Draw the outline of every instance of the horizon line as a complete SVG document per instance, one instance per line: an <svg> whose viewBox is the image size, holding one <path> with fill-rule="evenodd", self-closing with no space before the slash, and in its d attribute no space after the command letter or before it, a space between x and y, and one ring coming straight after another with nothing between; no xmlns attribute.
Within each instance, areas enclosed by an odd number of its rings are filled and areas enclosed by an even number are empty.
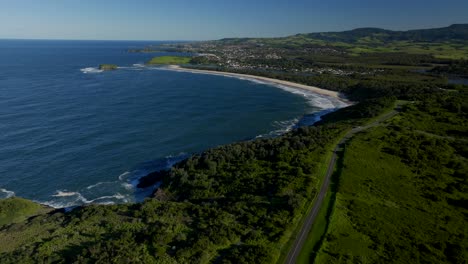
<svg viewBox="0 0 468 264"><path fill-rule="evenodd" d="M108 42L115 41L119 41L138 42L189 42L208 41L210 40L141 40L121 39L80 39L50 38L4 38L0 37L0 41L5 40L24 40L29 41L27 40L42 41L110 41Z"/></svg>
<svg viewBox="0 0 468 264"><path fill-rule="evenodd" d="M452 23L446 26L432 27L412 29L402 30L387 29L382 27L372 27L374 26L360 27L337 31L323 31L305 32L301 32L289 34L284 36L264 37L259 36L251 37L244 37L240 36L230 37L224 37L213 39L191 40L143 40L115 39L77 39L69 38L71 39L63 38L18 38L0 37L0 40L27 40L50 41L118 41L141 42L150 42L154 41L163 42L192 42L211 41L224 39L228 38L280 38L298 35L304 34L325 33L332 33L352 31L354 30L361 29L371 28L380 29L397 32L405 32L415 30L437 29L446 28L455 25L468 25L468 21L467 23Z"/></svg>

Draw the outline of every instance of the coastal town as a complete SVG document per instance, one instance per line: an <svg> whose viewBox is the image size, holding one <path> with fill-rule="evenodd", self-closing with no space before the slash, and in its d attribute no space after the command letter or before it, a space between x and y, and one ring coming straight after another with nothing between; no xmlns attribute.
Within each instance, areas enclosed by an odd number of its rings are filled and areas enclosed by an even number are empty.
<svg viewBox="0 0 468 264"><path fill-rule="evenodd" d="M354 74L365 75L369 75L384 71L384 69L374 69L354 67L348 67L345 65L324 64L317 61L317 57L341 56L346 54L345 50L332 46L310 45L304 45L300 47L292 47L280 44L264 43L256 39L240 41L236 39L224 39L217 41L212 41L170 44L165 44L158 46L151 46L140 49L133 49L128 52L141 52L148 53L164 51L175 52L192 56L191 64L200 67L208 67L226 69L232 71L261 71L275 73L285 73L301 75L307 75L328 74L340 76L350 76Z"/></svg>

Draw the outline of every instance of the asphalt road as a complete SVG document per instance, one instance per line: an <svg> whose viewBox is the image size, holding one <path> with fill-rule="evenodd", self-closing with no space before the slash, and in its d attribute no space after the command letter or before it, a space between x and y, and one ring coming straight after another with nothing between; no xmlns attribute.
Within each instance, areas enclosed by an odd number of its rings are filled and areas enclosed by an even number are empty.
<svg viewBox="0 0 468 264"><path fill-rule="evenodd" d="M344 136L335 147L330 161L328 165L327 171L321 187L319 192L317 196L312 209L309 214L306 218L303 225L290 250L286 259L285 263L290 264L296 263L297 258L306 240L307 236L310 231L311 227L317 216L321 206L329 188L331 177L333 173L336 163L337 157L337 153L343 145L345 143L355 134L357 133L378 125L382 122L398 114L397 110L393 110L381 116L377 119L371 123L365 126L359 127L355 127Z"/></svg>

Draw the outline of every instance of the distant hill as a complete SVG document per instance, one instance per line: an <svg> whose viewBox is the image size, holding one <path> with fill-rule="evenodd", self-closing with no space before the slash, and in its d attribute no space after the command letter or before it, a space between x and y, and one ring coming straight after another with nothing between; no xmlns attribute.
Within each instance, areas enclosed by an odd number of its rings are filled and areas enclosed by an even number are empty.
<svg viewBox="0 0 468 264"><path fill-rule="evenodd" d="M379 41L383 42L400 41L427 42L460 41L468 41L468 24L454 24L448 27L429 29L424 29L404 31L395 31L376 28L360 28L348 31L338 32L308 33L310 34L299 34L296 36L303 36L303 37L331 42L335 42L356 43L366 39L370 41Z"/></svg>
<svg viewBox="0 0 468 264"><path fill-rule="evenodd" d="M235 45L248 46L251 48L259 47L264 48L278 48L296 52L303 51L309 54L325 54L329 56L340 54L339 56L345 54L356 55L378 53L394 53L424 55L432 56L439 59L468 59L468 24L454 24L447 27L439 28L402 31L395 31L378 28L360 28L347 31L298 34L286 37L268 38L227 38L211 42L220 45Z"/></svg>

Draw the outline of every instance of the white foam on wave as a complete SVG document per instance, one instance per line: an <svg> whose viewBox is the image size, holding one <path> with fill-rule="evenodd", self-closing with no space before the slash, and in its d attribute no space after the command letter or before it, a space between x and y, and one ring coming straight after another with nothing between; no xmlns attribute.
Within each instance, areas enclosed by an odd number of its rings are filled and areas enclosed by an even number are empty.
<svg viewBox="0 0 468 264"><path fill-rule="evenodd" d="M87 191L88 190L92 189L104 184L110 184L113 182L99 182L97 183L86 187Z"/></svg>
<svg viewBox="0 0 468 264"><path fill-rule="evenodd" d="M331 109L344 107L348 105L348 104L336 98L327 95L323 95L315 92L293 87L280 84L266 83L267 84L281 89L288 92L304 97L308 102L310 106L322 109Z"/></svg>
<svg viewBox="0 0 468 264"><path fill-rule="evenodd" d="M129 201L127 196L119 193L112 195L106 195L102 196L92 199L88 199L83 196L80 192L75 192L57 191L55 194L51 196L57 198L55 199L43 202L37 201L42 204L55 208L72 208L77 206L89 204L93 203L100 204L114 204L117 202L115 200L120 200L125 203Z"/></svg>
<svg viewBox="0 0 468 264"><path fill-rule="evenodd" d="M263 81L262 80L250 77L243 77L239 76L225 75L224 74L221 76L236 78L241 80L245 80L254 83L264 85L271 85L269 86L280 85L271 82Z"/></svg>
<svg viewBox="0 0 468 264"><path fill-rule="evenodd" d="M322 110L329 109L341 108L342 107L339 102L338 100L334 100L329 97L325 96L322 96L314 94L305 94L304 96L308 102L308 103L311 107L318 108Z"/></svg>
<svg viewBox="0 0 468 264"><path fill-rule="evenodd" d="M141 66L151 70L173 71L194 73L195 74L200 74L221 76L229 78L233 78L247 81L258 84L271 86L282 89L282 90L305 97L309 104L314 108L327 109L341 108L349 105L349 103L334 97L327 95L325 95L312 91L270 81L266 80L263 80L253 77L237 75L232 75L227 73L219 72L203 72L193 71L189 69L174 68L168 67L147 67L144 65ZM133 64L136 66L141 64Z"/></svg>
<svg viewBox="0 0 468 264"><path fill-rule="evenodd" d="M129 177L131 173L128 171L125 172L120 175L119 175L118 179L121 181L122 181L128 178L128 175Z"/></svg>
<svg viewBox="0 0 468 264"><path fill-rule="evenodd" d="M185 69L166 67L155 67L154 70L165 70L183 72L188 72L196 74L204 74L221 76L230 78L234 78L251 82L262 85L266 85L281 89L287 92L304 97L312 109L304 115L315 115L312 122L306 122L305 125L311 125L317 121L319 121L321 116L333 110L348 106L349 102L334 97L309 90L274 82L273 81L263 80L253 77L237 75L233 75L221 72L203 72L193 71L189 69ZM260 135L255 138L258 138L276 136L283 134L291 130L299 124L299 118L296 118L284 121L280 121L272 125L280 127L266 134Z"/></svg>
<svg viewBox="0 0 468 264"><path fill-rule="evenodd" d="M299 122L299 118L295 118L293 119L282 121L275 121L274 124L275 125L278 127L280 127L280 130L277 131L281 131L283 133L291 131L295 124L296 124Z"/></svg>
<svg viewBox="0 0 468 264"><path fill-rule="evenodd" d="M166 156L166 169L170 168L171 167L177 163L187 158L188 158L189 155L185 152L180 152L179 154L175 155L170 155Z"/></svg>
<svg viewBox="0 0 468 264"><path fill-rule="evenodd" d="M104 71L99 69L100 68L92 67L88 67L86 68L80 69L80 71L86 74L91 73L100 73Z"/></svg>
<svg viewBox="0 0 468 264"><path fill-rule="evenodd" d="M98 202L95 204L106 205L113 205L116 203L112 201L107 201L105 202Z"/></svg>
<svg viewBox="0 0 468 264"><path fill-rule="evenodd" d="M121 184L126 190L131 191L135 189L135 186L129 183L123 183Z"/></svg>
<svg viewBox="0 0 468 264"><path fill-rule="evenodd" d="M56 197L67 197L71 196L80 195L79 193L75 192L61 191L59 190L55 192L57 193L51 196Z"/></svg>
<svg viewBox="0 0 468 264"><path fill-rule="evenodd" d="M0 199L4 199L9 198L15 196L15 192L4 189L5 188L0 188Z"/></svg>
<svg viewBox="0 0 468 264"><path fill-rule="evenodd" d="M71 202L69 203L64 203L56 201L44 201L46 202L38 201L34 200L34 202L36 202L40 204L47 205L45 206L51 207L57 209L61 209L63 208L67 210L68 208L72 208L77 206L76 204Z"/></svg>
<svg viewBox="0 0 468 264"><path fill-rule="evenodd" d="M128 202L127 197L119 193L116 193L116 194L109 196L104 196L96 198L92 200L89 200L89 203L101 203L96 201L109 199L113 199L122 200L124 202Z"/></svg>
<svg viewBox="0 0 468 264"><path fill-rule="evenodd" d="M58 190L52 197L55 197L56 199L43 202L39 201L38 202L54 208L66 208L84 204L89 204L87 203L91 202L81 195L81 193L77 192L71 192Z"/></svg>
<svg viewBox="0 0 468 264"><path fill-rule="evenodd" d="M155 185L142 189L137 187L140 178L156 170L167 169L188 156L186 153L178 153L180 154L167 156L162 160L157 160L144 163L135 170L126 171L118 176L115 181L104 181L96 183L75 191L71 191L63 189L57 190L54 194L50 195L51 199L44 201L35 201L54 208L60 209L71 210L76 207L89 204L115 204L133 202L141 202L146 198L150 196L153 192L162 183L156 183ZM1 188L0 191L8 192Z"/></svg>
<svg viewBox="0 0 468 264"><path fill-rule="evenodd" d="M279 121L273 121L273 126L278 129L276 129L268 133L256 136L256 138L268 138L277 136L281 135L290 131L298 124L299 120L299 118L292 118L294 119Z"/></svg>
<svg viewBox="0 0 468 264"><path fill-rule="evenodd" d="M119 66L116 68L123 70L141 70L144 68L148 68L146 65L142 64L134 64L131 66ZM105 72L104 71L96 67L87 67L85 68L80 69L80 71L86 74L93 74Z"/></svg>
<svg viewBox="0 0 468 264"><path fill-rule="evenodd" d="M262 80L255 77L244 76L238 75L233 75L221 72L204 72L192 71L189 69L185 69L165 67L154 67L151 69L160 70L166 70L184 72L188 72L198 74L204 74L221 76L225 77L232 78L249 81L258 84L272 86L294 94L300 95L306 98L310 105L315 108L326 109L330 109L346 107L350 104L333 96L325 95L312 91L274 82L266 80Z"/></svg>

